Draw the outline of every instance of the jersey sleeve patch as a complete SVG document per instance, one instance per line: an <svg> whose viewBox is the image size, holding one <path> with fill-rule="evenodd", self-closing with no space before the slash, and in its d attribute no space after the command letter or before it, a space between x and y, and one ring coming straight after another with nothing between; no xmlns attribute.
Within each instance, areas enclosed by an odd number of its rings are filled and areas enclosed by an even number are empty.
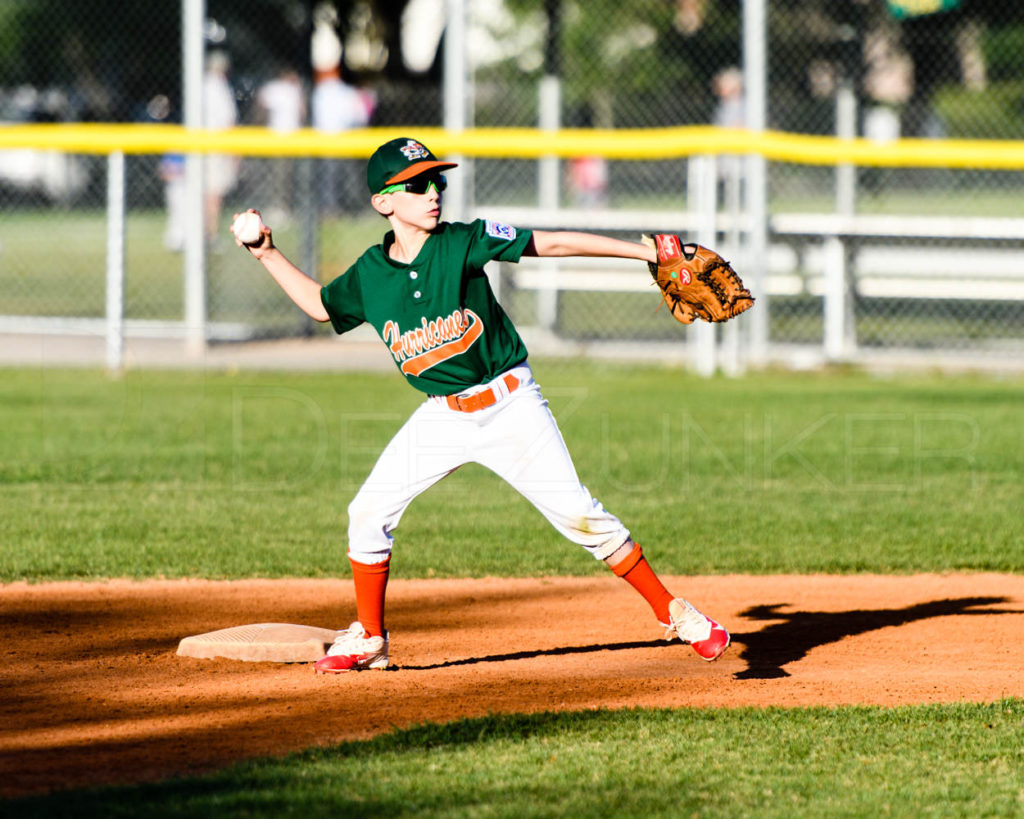
<svg viewBox="0 0 1024 819"><path fill-rule="evenodd" d="M485 229L488 236L509 241L515 240L517 233L516 228L506 224L493 221L487 220L485 224Z"/></svg>

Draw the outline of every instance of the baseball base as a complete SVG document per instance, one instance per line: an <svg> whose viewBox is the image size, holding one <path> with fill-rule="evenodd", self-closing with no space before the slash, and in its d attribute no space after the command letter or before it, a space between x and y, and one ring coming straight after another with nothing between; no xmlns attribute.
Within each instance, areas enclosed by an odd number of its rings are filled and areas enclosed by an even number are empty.
<svg viewBox="0 0 1024 819"><path fill-rule="evenodd" d="M206 659L221 658L255 662L301 663L317 661L324 656L338 634L336 630L300 625L275 623L264 623L238 626L184 638L180 641L177 652L178 656Z"/></svg>

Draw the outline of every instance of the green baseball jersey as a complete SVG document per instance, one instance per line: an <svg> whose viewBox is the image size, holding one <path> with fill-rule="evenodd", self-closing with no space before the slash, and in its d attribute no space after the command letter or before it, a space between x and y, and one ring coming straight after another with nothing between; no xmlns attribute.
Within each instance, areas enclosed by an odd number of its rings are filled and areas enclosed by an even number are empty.
<svg viewBox="0 0 1024 819"><path fill-rule="evenodd" d="M342 275L321 289L321 298L336 333L343 333L365 322L373 326L390 351L397 366L412 386L431 395L449 395L488 381L527 358L527 349L508 316L497 302L483 267L491 260L518 262L533 233L492 221L476 220L470 224L441 222L411 264L392 260L387 253L395 235L389 231L382 243L369 249Z"/></svg>

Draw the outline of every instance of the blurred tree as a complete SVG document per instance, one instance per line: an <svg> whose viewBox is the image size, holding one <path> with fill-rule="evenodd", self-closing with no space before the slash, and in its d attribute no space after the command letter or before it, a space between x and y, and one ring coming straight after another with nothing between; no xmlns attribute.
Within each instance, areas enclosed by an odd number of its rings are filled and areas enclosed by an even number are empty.
<svg viewBox="0 0 1024 819"><path fill-rule="evenodd" d="M540 59L522 51L478 70L478 82L517 85L525 80L534 86L545 70L556 71L562 80L562 99L567 124L606 127L638 127L709 121L714 103L710 82L718 71L739 61L739 0L724 0L711 4L641 0L627 4L618 0L505 0L521 31L533 30L537 36L524 44L525 52L535 52ZM557 23L556 59L542 57L551 20ZM494 37L501 39L504 33L496 31Z"/></svg>
<svg viewBox="0 0 1024 819"><path fill-rule="evenodd" d="M0 49L0 74L8 85L26 84L39 88L59 86L71 93L71 115L84 119L124 118L131 101L145 95L152 89L166 92L180 88L177 53L164 48L164 41L179 42L180 13L176 6L165 4L126 4L110 0L71 4L57 0L20 0L5 8Z"/></svg>
<svg viewBox="0 0 1024 819"><path fill-rule="evenodd" d="M630 127L708 122L714 107L711 78L723 68L740 63L742 0L503 0L514 23L493 35L502 52L477 71L477 123L527 125L536 122L536 85L544 70L546 11L558 10L557 52L566 124ZM893 23L885 0L770 0L770 124L787 130L832 131L833 107L830 90L840 74L861 57L857 40L887 17L914 63L915 89L907 117L908 133L927 120L936 94L962 86L972 93L998 93L984 83L1019 83L1024 73L1024 26L1015 0L963 0L957 10ZM1 0L0 5L0 76L4 86L60 87L69 94L68 116L80 119L131 120L154 95L167 94L177 110L181 85L181 0L148 3L119 0ZM402 20L410 0L209 0L206 11L227 35L222 45L233 60L233 77L243 96L284 63L309 74L309 39L314 6L325 1L336 9L340 39L373 57L347 67L353 80L377 85L380 101L374 123L438 123L440 114L440 58L424 73L408 68L402 46ZM963 53L970 44L979 67L974 79L965 77Z"/></svg>
<svg viewBox="0 0 1024 819"><path fill-rule="evenodd" d="M71 95L70 115L75 119L129 120L135 118L138 108L157 94L166 94L174 101L180 100L182 3L171 0L154 3L95 0L74 3L67 0L4 0L0 5L0 75L5 86L61 87ZM243 5L234 0L206 0L207 15L225 35L222 42L207 43L225 49L231 57L234 78L263 79L284 63L309 74L309 44L313 7L322 0L251 0ZM343 42L358 23L362 35L379 38L388 58L379 74L396 82L411 77L402 57L400 20L410 0L332 0L338 11L339 33Z"/></svg>
<svg viewBox="0 0 1024 819"><path fill-rule="evenodd" d="M126 3L121 0L91 0L87 3L69 3L64 0L16 0L4 9L0 55L0 73L8 85L26 84L41 88L56 86L70 91L72 98L71 114L78 119L132 120L139 106L158 93L178 100L181 87L181 4L173 2L149 3ZM296 5L285 0L252 0L243 7L228 0L208 0L208 13L229 33L224 44L236 66L244 69L259 61L271 62L276 58L295 60L306 17L293 13Z"/></svg>

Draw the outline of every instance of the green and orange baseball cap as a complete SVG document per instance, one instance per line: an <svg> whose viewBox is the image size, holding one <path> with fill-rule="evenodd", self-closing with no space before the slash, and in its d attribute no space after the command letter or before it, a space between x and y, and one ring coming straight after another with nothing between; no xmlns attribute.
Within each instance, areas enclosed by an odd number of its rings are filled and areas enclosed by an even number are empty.
<svg viewBox="0 0 1024 819"><path fill-rule="evenodd" d="M433 153L417 140L401 136L378 147L369 160L367 166L367 183L371 194L376 194L390 185L408 180L427 172L457 167L457 163L439 161Z"/></svg>

